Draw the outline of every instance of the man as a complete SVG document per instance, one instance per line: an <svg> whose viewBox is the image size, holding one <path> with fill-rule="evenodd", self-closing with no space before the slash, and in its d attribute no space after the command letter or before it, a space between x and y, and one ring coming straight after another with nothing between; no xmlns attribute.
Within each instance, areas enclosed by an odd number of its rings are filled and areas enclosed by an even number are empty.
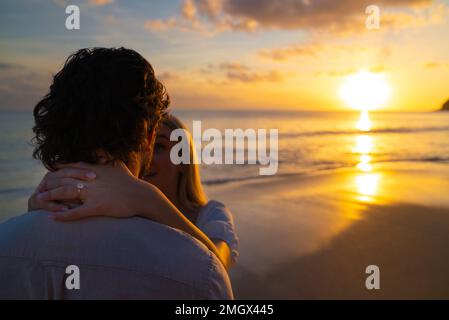
<svg viewBox="0 0 449 320"><path fill-rule="evenodd" d="M0 225L0 298L7 299L232 299L232 292L228 276L218 259L200 243L187 234L143 218L116 219L103 217L91 218L69 223L57 222L49 218L47 212L38 211L28 213L10 220ZM108 165L115 161L123 162L134 176L139 177L145 174L150 163L154 141L154 133L169 103L168 97L162 84L156 79L151 65L135 51L123 48L113 49L96 48L80 50L68 58L62 70L55 75L49 92L34 108L35 122L34 155L51 171L66 163L84 162Z"/></svg>

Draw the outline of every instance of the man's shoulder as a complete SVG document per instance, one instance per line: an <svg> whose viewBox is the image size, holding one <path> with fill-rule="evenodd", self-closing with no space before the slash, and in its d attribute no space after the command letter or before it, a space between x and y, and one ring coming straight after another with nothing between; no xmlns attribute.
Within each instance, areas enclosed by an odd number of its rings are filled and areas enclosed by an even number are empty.
<svg viewBox="0 0 449 320"><path fill-rule="evenodd" d="M180 255L185 254L195 258L194 253L201 253L210 256L205 246L186 233L146 219L138 217L123 219L104 217L96 217L70 222L60 222L50 219L46 211L34 211L10 219L0 224L0 250L21 246L23 254L27 254L27 248L35 254L44 249L57 249L50 251L65 255L82 253L84 257L93 250L102 252L125 253L121 250L126 248L126 252L132 257L138 254L139 250L149 250L156 253L159 248L164 248L165 252ZM63 252L57 248L64 249ZM141 261L146 260L141 257Z"/></svg>
<svg viewBox="0 0 449 320"><path fill-rule="evenodd" d="M103 217L91 218L73 222L57 222L50 219L47 212L37 211L12 218L0 225L0 257L18 258L36 261L57 261L61 263L90 266L132 272L137 274L162 277L176 281L187 283L197 287L204 287L212 273L221 276L222 271L217 266L217 259L202 243L183 232L149 220L137 217L125 219L118 219Z"/></svg>

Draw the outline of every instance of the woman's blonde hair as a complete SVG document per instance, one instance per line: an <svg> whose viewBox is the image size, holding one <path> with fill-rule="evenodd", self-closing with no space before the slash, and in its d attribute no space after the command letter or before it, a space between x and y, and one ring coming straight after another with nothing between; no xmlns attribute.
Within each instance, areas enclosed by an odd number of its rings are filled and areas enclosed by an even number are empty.
<svg viewBox="0 0 449 320"><path fill-rule="evenodd" d="M177 192L180 203L188 208L196 210L206 205L207 201L206 195L202 187L199 169L196 159L196 152L192 137L186 126L177 118L169 113L162 122L162 125L167 127L171 130L182 129L186 131L189 142L190 160L189 164L180 164L185 167L178 179L177 188Z"/></svg>

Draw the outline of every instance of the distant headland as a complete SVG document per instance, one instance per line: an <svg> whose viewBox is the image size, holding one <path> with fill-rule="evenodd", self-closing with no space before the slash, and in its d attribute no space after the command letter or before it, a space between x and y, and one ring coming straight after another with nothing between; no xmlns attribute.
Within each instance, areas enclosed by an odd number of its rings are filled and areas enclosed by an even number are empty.
<svg viewBox="0 0 449 320"><path fill-rule="evenodd" d="M445 102L440 110L441 111L449 111L449 100Z"/></svg>

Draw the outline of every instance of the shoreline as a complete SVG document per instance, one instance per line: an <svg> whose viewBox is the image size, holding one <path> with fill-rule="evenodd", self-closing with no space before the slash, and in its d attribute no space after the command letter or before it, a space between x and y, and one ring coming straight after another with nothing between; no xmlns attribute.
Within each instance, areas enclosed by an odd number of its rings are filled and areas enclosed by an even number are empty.
<svg viewBox="0 0 449 320"><path fill-rule="evenodd" d="M240 255L236 266L229 271L237 299L388 299L449 298L449 259L446 255L449 241L449 167L446 163L426 162L374 163L370 172L362 172L354 168L344 168L270 177L266 179L259 179L205 186L209 198L223 202L233 212L240 241ZM366 277L365 267L372 264L380 267L381 290L368 291L364 286Z"/></svg>
<svg viewBox="0 0 449 320"><path fill-rule="evenodd" d="M372 172L365 173L347 168L332 172L273 179L207 187L210 198L224 202L233 211L240 242L240 256L236 266L230 272L236 297L243 299L271 298L302 299L332 299L449 298L449 290L444 284L449 282L449 260L446 256L446 245L449 241L449 166L444 164L384 163L375 165ZM368 291L365 287L365 267L370 264L379 265L381 276L381 290ZM360 181L368 183L376 183L376 187L359 185Z"/></svg>

